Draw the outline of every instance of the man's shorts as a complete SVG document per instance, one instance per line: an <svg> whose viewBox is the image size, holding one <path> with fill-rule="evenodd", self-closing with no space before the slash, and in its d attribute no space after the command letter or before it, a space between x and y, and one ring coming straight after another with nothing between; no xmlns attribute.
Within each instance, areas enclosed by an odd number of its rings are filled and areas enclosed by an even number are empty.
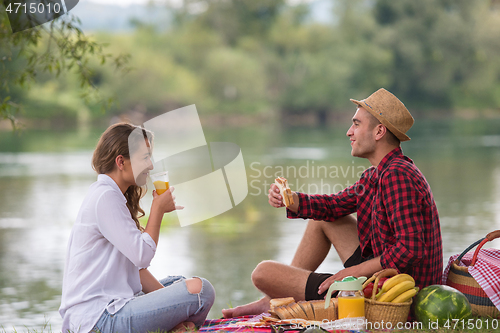
<svg viewBox="0 0 500 333"><path fill-rule="evenodd" d="M321 273L311 272L306 283L305 298L306 301L313 300L321 300L325 298L327 291L321 294L318 294L318 290L320 285L328 278L334 274L326 273ZM344 264L345 269L346 268L357 265L365 261L372 259L373 257L366 258L362 258L361 254L361 250L359 246L358 247L350 258L348 258Z"/></svg>

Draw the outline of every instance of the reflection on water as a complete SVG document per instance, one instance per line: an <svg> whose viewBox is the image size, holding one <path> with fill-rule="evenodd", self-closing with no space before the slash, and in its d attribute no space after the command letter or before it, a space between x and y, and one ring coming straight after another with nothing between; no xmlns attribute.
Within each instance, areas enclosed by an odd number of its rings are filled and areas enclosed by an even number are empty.
<svg viewBox="0 0 500 333"><path fill-rule="evenodd" d="M261 295L252 286L250 276L253 269L262 259L273 259L289 264L305 227L305 220L286 220L283 210L273 209L267 203L267 189L276 176L285 175L294 186L310 192L325 192L329 189L338 189L355 181L359 171L369 166L367 161L351 158L349 144L345 137L345 128L332 130L298 129L269 134L266 130L248 129L225 133L220 132L206 133L210 141L225 141L237 143L242 149L249 183L249 195L238 207L217 217L182 229L172 217L162 231L157 253L150 269L159 278L167 275L204 276L213 283L217 291L216 303L210 314L211 318L219 317L222 307L234 306L257 299ZM57 332L61 323L58 313L65 249L70 230L87 188L96 178L90 166L91 148L96 141L94 137L86 150L77 152L18 152L0 153L0 326L9 333L15 326L18 332L27 327L40 330L46 322ZM444 244L445 261L490 231L500 228L500 127L498 122L479 124L478 130L469 130L466 136L454 134L462 132L463 124L438 124L430 128L425 124L412 130L412 141L403 144L404 152L411 157L427 178L433 190L440 214ZM341 269L341 263L332 252L320 269L326 272ZM144 199L144 207L149 207L150 196ZM495 241L487 247L500 247L499 241Z"/></svg>

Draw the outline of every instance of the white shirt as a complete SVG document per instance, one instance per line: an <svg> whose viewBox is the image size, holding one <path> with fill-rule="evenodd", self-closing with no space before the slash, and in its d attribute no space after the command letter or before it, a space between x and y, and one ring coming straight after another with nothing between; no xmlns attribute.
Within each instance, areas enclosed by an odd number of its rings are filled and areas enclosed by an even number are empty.
<svg viewBox="0 0 500 333"><path fill-rule="evenodd" d="M97 181L92 184L79 212L71 233L68 246L63 281L61 305L59 311L63 319L62 332L89 332L98 320L105 309L111 314L115 313L120 309L138 292L142 289L139 274L139 269L148 267L156 251L156 245L150 235L139 231L126 206L126 199L113 179L106 175L100 174Z"/></svg>

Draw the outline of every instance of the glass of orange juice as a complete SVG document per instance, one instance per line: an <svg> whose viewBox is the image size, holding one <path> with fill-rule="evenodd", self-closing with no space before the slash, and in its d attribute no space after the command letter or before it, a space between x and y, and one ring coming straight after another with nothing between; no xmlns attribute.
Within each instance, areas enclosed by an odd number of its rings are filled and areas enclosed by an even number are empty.
<svg viewBox="0 0 500 333"><path fill-rule="evenodd" d="M150 177L155 187L157 193L160 195L167 191L169 188L169 184L168 171L164 171L166 172L162 172L151 175Z"/></svg>

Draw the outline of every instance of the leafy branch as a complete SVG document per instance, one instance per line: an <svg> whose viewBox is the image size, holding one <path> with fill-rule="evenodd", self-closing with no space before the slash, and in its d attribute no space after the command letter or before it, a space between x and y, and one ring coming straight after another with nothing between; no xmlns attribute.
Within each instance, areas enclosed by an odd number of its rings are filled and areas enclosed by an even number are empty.
<svg viewBox="0 0 500 333"><path fill-rule="evenodd" d="M78 26L81 22L75 15L65 15L49 23L16 33L11 32L8 17L4 9L4 5L0 3L0 119L9 119L14 129L18 126L16 115L20 112L22 105L14 101L13 90L18 88L27 90L40 72L48 72L58 77L64 72L74 72L78 79L82 90L81 97L87 104L94 102L101 105L102 110L110 108L114 99L103 96L92 80L94 74L91 64L91 60L97 60L101 66L110 61L116 71L129 72L128 63L130 56L125 54L115 56L105 51L105 44L95 42L88 36L84 34Z"/></svg>

